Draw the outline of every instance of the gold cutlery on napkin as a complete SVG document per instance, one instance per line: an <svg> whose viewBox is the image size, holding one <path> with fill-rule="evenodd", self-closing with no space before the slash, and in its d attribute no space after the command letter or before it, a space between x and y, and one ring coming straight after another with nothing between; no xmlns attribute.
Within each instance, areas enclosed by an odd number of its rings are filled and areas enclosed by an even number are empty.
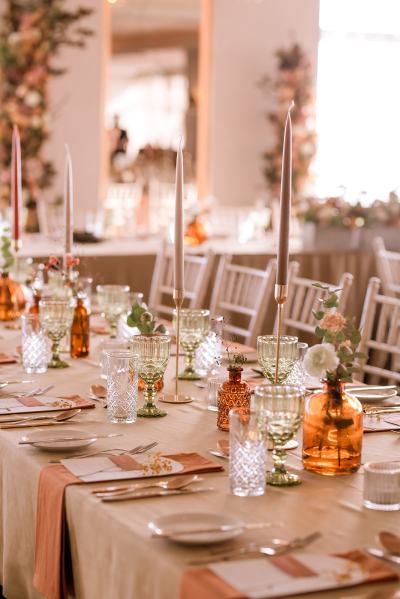
<svg viewBox="0 0 400 599"><path fill-rule="evenodd" d="M6 424L10 423L15 424L37 421L48 420L46 421L61 422L67 420L73 417L81 412L81 408L75 408L77 409L66 410L60 413L55 416L49 416L45 414L40 416L40 415L31 416L15 418L8 418L0 420L0 424Z"/></svg>
<svg viewBox="0 0 400 599"><path fill-rule="evenodd" d="M110 502L127 500L132 499L150 498L155 497L172 496L193 494L214 491L214 487L203 487L194 489L186 488L178 490L174 490L146 489L142 491L138 491L121 495L114 495L106 497L102 497L101 500L103 502Z"/></svg>
<svg viewBox="0 0 400 599"><path fill-rule="evenodd" d="M121 433L112 433L114 434L100 435L95 434L91 435L89 434L85 436L53 437L44 438L39 440L39 439L32 441L19 441L19 445L34 445L38 443L51 443L55 442L78 441L84 441L95 438L95 439L108 438L118 437L124 435Z"/></svg>
<svg viewBox="0 0 400 599"><path fill-rule="evenodd" d="M168 490L174 490L181 489L195 482L200 482L204 480L197 475L181 475L179 476L160 481L153 481L146 483L137 483L126 485L121 487L113 486L109 486L91 491L99 497L103 497L126 494L132 491L158 487Z"/></svg>

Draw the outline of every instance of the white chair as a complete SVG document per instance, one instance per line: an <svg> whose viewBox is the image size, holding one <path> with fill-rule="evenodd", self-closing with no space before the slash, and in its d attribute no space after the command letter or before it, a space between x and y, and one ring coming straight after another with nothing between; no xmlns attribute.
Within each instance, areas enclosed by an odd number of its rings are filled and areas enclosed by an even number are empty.
<svg viewBox="0 0 400 599"><path fill-rule="evenodd" d="M378 274L381 280L384 293L389 296L400 297L400 252L388 251L385 247L384 240L380 237L376 237L373 241L373 247Z"/></svg>
<svg viewBox="0 0 400 599"><path fill-rule="evenodd" d="M358 361L363 373L356 373L355 378L362 381L367 373L368 381L373 384L379 383L381 379L385 379L389 384L400 383L400 298L379 294L380 280L376 277L372 277L369 281L360 322L361 338L358 351L363 352L367 358Z"/></svg>
<svg viewBox="0 0 400 599"><path fill-rule="evenodd" d="M164 244L157 256L153 273L149 298L149 305L156 313L160 317L171 319L174 309L174 305L172 300L173 288L173 257L171 253L171 249ZM203 303L206 295L213 265L214 254L209 250L205 255L194 255L186 253L184 259L184 274L185 296L184 307L193 309L203 307Z"/></svg>
<svg viewBox="0 0 400 599"><path fill-rule="evenodd" d="M314 286L315 280L298 277L299 263L293 263L292 272L289 283L288 297L284 305L282 332L285 334L294 334L299 336L303 333L313 334L315 330L316 322L312 312L319 310L325 291ZM347 301L354 277L349 273L344 273L337 286L330 285L330 289L339 289L338 294L339 299L337 311L345 312ZM275 323L275 332L277 327L277 323ZM322 285L329 285L327 282Z"/></svg>
<svg viewBox="0 0 400 599"><path fill-rule="evenodd" d="M225 319L224 332L241 342L250 346L255 346L257 337L260 333L268 305L273 301L273 293L275 281L276 264L275 260L269 262L267 268L263 270L232 264L232 255L221 256L218 268L213 293L211 298L210 309L211 314L222 314ZM240 324L231 323L232 317ZM247 319L248 325L244 324Z"/></svg>

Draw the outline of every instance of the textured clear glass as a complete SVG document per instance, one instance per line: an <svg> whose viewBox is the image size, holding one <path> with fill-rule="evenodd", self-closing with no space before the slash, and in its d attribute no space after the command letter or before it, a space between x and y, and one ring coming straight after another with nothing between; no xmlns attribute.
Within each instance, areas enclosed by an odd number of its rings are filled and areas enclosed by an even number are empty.
<svg viewBox="0 0 400 599"><path fill-rule="evenodd" d="M247 411L241 408L236 408L231 410L229 414L230 444L230 452L229 471L231 492L235 495L240 496L256 496L263 495L265 491L265 479L267 451L265 434L259 425L257 413L253 410Z"/></svg>
<svg viewBox="0 0 400 599"><path fill-rule="evenodd" d="M305 371L303 365L305 355L308 348L308 344L303 342L298 342L297 346L298 352L298 357L295 363L284 384L300 386L303 387L305 386Z"/></svg>
<svg viewBox="0 0 400 599"><path fill-rule="evenodd" d="M180 344L185 353L185 371L179 375L179 379L188 380L198 380L202 378L201 374L194 369L194 354L197 349L205 338L209 330L210 314L209 310L197 309L180 309ZM177 325L177 311L174 310L173 321L175 332Z"/></svg>
<svg viewBox="0 0 400 599"><path fill-rule="evenodd" d="M215 316L210 319L210 326L208 334L195 353L195 370L203 376L216 375L220 369L222 357L222 342L223 324L224 320L223 316Z"/></svg>
<svg viewBox="0 0 400 599"><path fill-rule="evenodd" d="M303 412L304 396L304 388L286 385L261 385L256 387L251 406L257 413L261 429L267 433L268 437L273 443L273 450L272 455L274 463L272 471L267 473L267 484L278 486L286 486L299 484L301 480L299 476L288 472L285 465L287 455L284 447L287 442L293 438L300 425Z"/></svg>
<svg viewBox="0 0 400 599"><path fill-rule="evenodd" d="M137 416L138 374L138 355L129 350L114 351L106 352L107 364L107 411L108 419L114 423L131 423L135 421Z"/></svg>
<svg viewBox="0 0 400 599"><path fill-rule="evenodd" d="M266 335L257 337L257 354L258 360L264 375L271 383L275 382L276 353L277 343L277 335ZM280 337L280 352L279 357L278 380L279 384L284 383L291 372L298 357L298 337L284 335Z"/></svg>
<svg viewBox="0 0 400 599"><path fill-rule="evenodd" d="M99 347L100 351L100 356L101 378L107 379L107 357L106 355L108 351L119 350L125 350L130 349L130 344L126 341L119 339L107 339L100 343Z"/></svg>
<svg viewBox="0 0 400 599"><path fill-rule="evenodd" d="M59 345L61 340L70 330L72 324L74 313L74 307L72 299L52 299L44 298L39 303L39 316L41 325L46 334L52 342L52 356L48 365L49 368L64 368L69 366L69 364L61 360L59 354Z"/></svg>
<svg viewBox="0 0 400 599"><path fill-rule="evenodd" d="M96 286L98 304L103 317L107 320L110 328L110 338L116 338L117 334L117 324L121 315L127 313L129 309L130 295L130 287L126 285L100 285Z"/></svg>
<svg viewBox="0 0 400 599"><path fill-rule="evenodd" d="M383 462L367 463L364 467L364 476L363 505L369 509L385 511L395 511L400 510L400 461L396 462Z"/></svg>
<svg viewBox="0 0 400 599"><path fill-rule="evenodd" d="M131 346L134 353L138 354L139 358L139 376L145 384L145 388L143 392L145 400L145 405L138 412L138 416L145 417L158 417L165 416L166 412L159 409L154 402L156 394L156 383L163 375L168 363L170 352L170 339L169 335L149 334L135 335L131 341Z"/></svg>
<svg viewBox="0 0 400 599"><path fill-rule="evenodd" d="M218 412L218 391L225 380L223 377L210 377L207 382L207 389L206 393L207 401L207 410Z"/></svg>
<svg viewBox="0 0 400 599"><path fill-rule="evenodd" d="M50 356L50 352L49 341L40 323L39 316L35 314L26 314L21 316L22 334L22 364L26 373L35 374L46 373Z"/></svg>

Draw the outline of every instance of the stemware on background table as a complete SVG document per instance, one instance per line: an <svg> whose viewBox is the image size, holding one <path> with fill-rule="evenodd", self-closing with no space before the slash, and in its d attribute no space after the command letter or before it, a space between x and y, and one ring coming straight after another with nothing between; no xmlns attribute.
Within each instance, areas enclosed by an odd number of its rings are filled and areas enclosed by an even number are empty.
<svg viewBox="0 0 400 599"><path fill-rule="evenodd" d="M301 387L289 385L261 385L256 387L254 397L252 401L252 408L257 412L261 429L267 433L268 437L273 443L272 455L274 464L272 471L267 473L266 484L278 486L288 486L300 484L301 480L298 475L287 471L285 464L287 456L284 445L293 438L300 425L303 411L304 391Z"/></svg>
<svg viewBox="0 0 400 599"><path fill-rule="evenodd" d="M98 304L102 314L107 321L110 329L110 338L116 338L117 334L117 323L122 314L127 313L129 309L130 293L130 287L127 285L98 285L96 286Z"/></svg>
<svg viewBox="0 0 400 599"><path fill-rule="evenodd" d="M179 379L186 380L200 380L201 374L196 371L194 367L194 355L196 351L205 338L209 330L209 324L210 314L209 310L199 309L180 309L180 344L185 352L185 367L184 372L179 375ZM174 309L173 323L176 331L176 323L177 311ZM177 352L180 350L177 347Z"/></svg>
<svg viewBox="0 0 400 599"><path fill-rule="evenodd" d="M167 366L170 354L170 346L171 340L168 335L154 334L141 334L133 337L131 341L132 352L139 355L139 376L145 384L143 393L145 401L145 406L138 410L137 415L144 417L158 417L165 416L166 412L159 409L154 403L156 394L156 383L163 375Z"/></svg>
<svg viewBox="0 0 400 599"><path fill-rule="evenodd" d="M45 298L39 301L40 313L40 322L43 329L52 342L52 356L48 365L49 368L63 368L68 367L68 363L61 360L59 354L60 350L59 345L61 340L67 333L70 329L73 321L74 308L71 299L51 299Z"/></svg>
<svg viewBox="0 0 400 599"><path fill-rule="evenodd" d="M138 366L139 362L138 355L129 350L114 350L106 352L107 370L107 414L110 421L114 423L131 423L136 421L137 411L138 381Z"/></svg>
<svg viewBox="0 0 400 599"><path fill-rule="evenodd" d="M21 316L22 336L22 365L26 373L35 374L45 373L47 370L50 354L49 341L41 324L38 315L34 314L26 314Z"/></svg>
<svg viewBox="0 0 400 599"><path fill-rule="evenodd" d="M265 378L267 378L271 383L275 383L276 354L277 348L277 335L265 335L257 337L257 357ZM290 374L298 358L298 338L295 336L282 335L280 338L280 346L278 372L278 383L281 384L285 382Z"/></svg>

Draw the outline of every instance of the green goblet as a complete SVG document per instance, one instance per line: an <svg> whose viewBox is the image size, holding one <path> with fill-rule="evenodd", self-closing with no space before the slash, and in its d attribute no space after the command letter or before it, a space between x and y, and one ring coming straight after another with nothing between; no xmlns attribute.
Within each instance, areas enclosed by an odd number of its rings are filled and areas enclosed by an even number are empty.
<svg viewBox="0 0 400 599"><path fill-rule="evenodd" d="M66 334L71 327L73 321L74 309L72 299L50 299L46 298L39 301L39 316L42 327L46 334L52 342L52 356L48 366L50 368L64 368L69 367L68 363L60 359L59 352L59 345L61 340Z"/></svg>
<svg viewBox="0 0 400 599"><path fill-rule="evenodd" d="M276 353L277 339L277 335L266 335L257 337L257 354L258 360L264 375L271 383L275 382ZM280 340L279 365L278 370L278 384L284 383L291 372L298 358L298 338L294 336L281 335Z"/></svg>
<svg viewBox="0 0 400 599"><path fill-rule="evenodd" d="M130 287L127 285L97 285L96 290L99 307L103 316L107 320L110 330L110 338L117 338L117 323L122 314L126 313L128 311L130 303Z"/></svg>
<svg viewBox="0 0 400 599"><path fill-rule="evenodd" d="M272 471L267 473L266 481L268 485L279 486L290 486L300 484L301 480L298 475L287 471L285 465L287 455L284 445L292 439L300 426L304 401L304 389L298 386L286 385L261 385L256 387L254 397L252 401L252 407L257 413L260 429L267 434L268 438L273 442L273 448L272 455L274 464Z"/></svg>
<svg viewBox="0 0 400 599"><path fill-rule="evenodd" d="M145 400L145 405L137 411L137 416L144 417L162 417L168 413L157 408L154 402L156 394L156 389L155 384L163 375L168 363L170 352L170 337L167 335L151 334L133 335L131 342L131 346L134 353L139 355L139 376L145 384L145 388L143 392Z"/></svg>
<svg viewBox="0 0 400 599"><path fill-rule="evenodd" d="M210 314L209 310L201 309L180 309L180 344L185 352L185 367L184 372L179 375L179 379L186 380L198 380L202 378L200 373L197 372L194 367L194 353L208 334L209 328ZM175 330L177 326L177 310L174 310L173 319Z"/></svg>

